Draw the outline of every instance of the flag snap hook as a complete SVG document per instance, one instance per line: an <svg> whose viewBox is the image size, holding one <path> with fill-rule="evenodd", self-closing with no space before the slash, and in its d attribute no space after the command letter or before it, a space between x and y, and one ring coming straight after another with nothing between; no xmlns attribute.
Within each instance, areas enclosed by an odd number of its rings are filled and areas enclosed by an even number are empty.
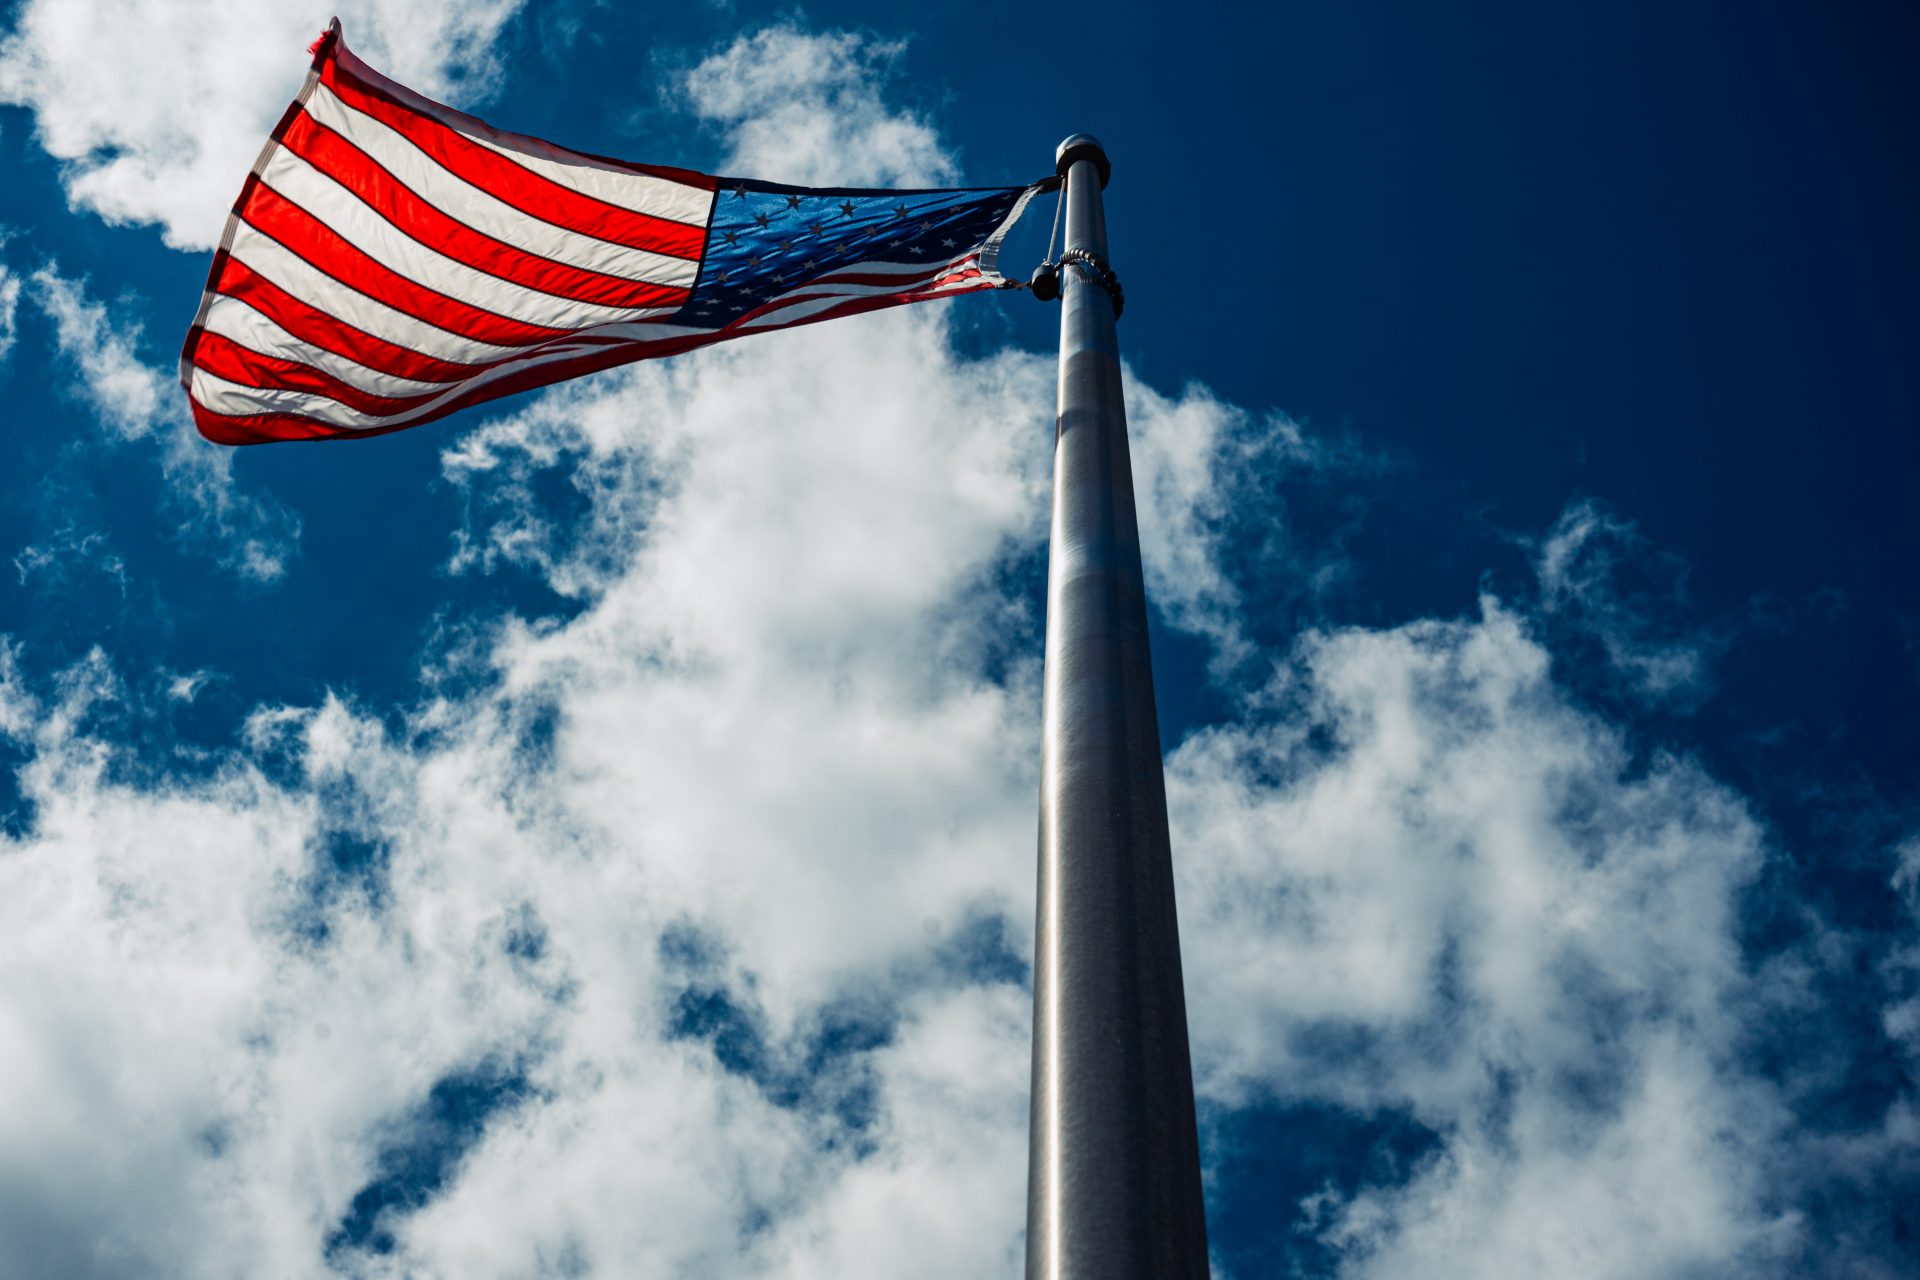
<svg viewBox="0 0 1920 1280"><path fill-rule="evenodd" d="M1090 251L1083 248L1075 247L1066 250L1061 254L1060 265L1076 264L1096 284L1109 294L1117 321L1124 309L1124 291L1119 279L1108 263Z"/></svg>

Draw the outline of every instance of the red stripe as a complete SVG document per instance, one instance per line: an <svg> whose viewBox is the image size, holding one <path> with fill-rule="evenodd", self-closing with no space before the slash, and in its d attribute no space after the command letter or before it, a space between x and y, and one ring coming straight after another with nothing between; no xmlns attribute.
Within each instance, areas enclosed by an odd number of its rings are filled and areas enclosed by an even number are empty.
<svg viewBox="0 0 1920 1280"><path fill-rule="evenodd" d="M243 220L319 270L360 293L433 326L480 342L501 346L528 345L570 335L571 330L530 324L490 312L430 289L396 273L363 252L326 225L258 179L250 179L252 190L244 197L238 213Z"/></svg>
<svg viewBox="0 0 1920 1280"><path fill-rule="evenodd" d="M445 169L526 214L558 226L607 241L694 261L701 259L707 228L639 213L597 199L554 182L481 145L436 120L400 104L373 86L362 82L330 60L320 78L343 102L394 129Z"/></svg>
<svg viewBox="0 0 1920 1280"><path fill-rule="evenodd" d="M189 395L189 403L197 430L205 439L218 444L237 446L289 441L333 438L339 434L339 430L313 420L286 415L256 415L237 417L212 413Z"/></svg>
<svg viewBox="0 0 1920 1280"><path fill-rule="evenodd" d="M645 308L677 306L686 300L687 289L636 281L560 263L520 250L463 224L416 194L348 140L302 112L281 138L285 147L351 191L404 234L478 270L540 292L558 297L618 307Z"/></svg>

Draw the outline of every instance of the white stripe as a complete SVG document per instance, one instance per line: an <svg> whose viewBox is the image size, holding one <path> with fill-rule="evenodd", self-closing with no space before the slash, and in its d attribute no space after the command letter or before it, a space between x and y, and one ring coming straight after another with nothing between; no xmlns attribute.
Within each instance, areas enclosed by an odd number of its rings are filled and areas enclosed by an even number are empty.
<svg viewBox="0 0 1920 1280"><path fill-rule="evenodd" d="M349 106L324 85L317 85L307 104L308 114L319 123L344 136L423 200L472 228L526 252L558 262L635 281L690 288L699 263L609 242L552 224L509 205L448 170L390 126Z"/></svg>
<svg viewBox="0 0 1920 1280"><path fill-rule="evenodd" d="M552 181L630 211L704 228L714 199L714 193L667 179L629 173L530 138L514 138L515 145L503 145L485 136L466 132L473 141Z"/></svg>
<svg viewBox="0 0 1920 1280"><path fill-rule="evenodd" d="M359 197L291 151L281 147L261 170L262 181L374 260L421 286L487 311L528 324L560 329L579 329L595 324L636 320L660 313L668 308L624 308L566 299L536 291L478 270L414 240L388 222Z"/></svg>
<svg viewBox="0 0 1920 1280"><path fill-rule="evenodd" d="M919 284L914 276L886 284L866 285L834 284L829 280L817 280L770 299L766 305L780 308L775 312L767 312L735 325L736 330L750 330L790 324L845 300L862 297L921 291L936 293L952 291L964 286L990 287L991 277L976 275L936 285L932 281L957 269L962 270L973 257L970 253L960 264L943 264L935 268L922 264L918 268Z"/></svg>
<svg viewBox="0 0 1920 1280"><path fill-rule="evenodd" d="M821 281L833 280L843 275L862 274L911 276L917 274L928 274L955 264L962 264L973 260L978 255L972 251L943 265L936 260L913 262L896 262L861 260L839 268L815 279Z"/></svg>
<svg viewBox="0 0 1920 1280"><path fill-rule="evenodd" d="M539 139L495 129L478 120L423 97L373 70L341 44L337 50L337 62L355 77L375 86L409 109L422 114L534 172L613 205L630 211L705 228L715 193L664 177L642 174L562 148Z"/></svg>
<svg viewBox="0 0 1920 1280"><path fill-rule="evenodd" d="M386 396L430 395L444 389L450 384L419 381L376 370L295 337L271 319L242 300L217 294L202 323L205 332L219 334L259 354L311 366L365 392Z"/></svg>
<svg viewBox="0 0 1920 1280"><path fill-rule="evenodd" d="M524 349L479 342L429 324L390 307L330 277L245 222L236 219L230 255L298 299L348 324L386 341L426 356L457 363L483 363L522 354Z"/></svg>

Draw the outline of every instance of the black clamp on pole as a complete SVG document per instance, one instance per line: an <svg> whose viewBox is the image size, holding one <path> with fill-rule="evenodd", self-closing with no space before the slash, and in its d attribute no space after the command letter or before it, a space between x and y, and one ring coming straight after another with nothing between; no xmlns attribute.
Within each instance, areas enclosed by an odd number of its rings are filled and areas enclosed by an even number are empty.
<svg viewBox="0 0 1920 1280"><path fill-rule="evenodd" d="M1065 250L1060 257L1061 266L1072 264L1079 267L1110 296L1116 320L1124 312L1124 291L1117 276L1106 261L1089 251L1078 247Z"/></svg>
<svg viewBox="0 0 1920 1280"><path fill-rule="evenodd" d="M1116 320L1124 312L1124 290L1117 275L1105 259L1081 246L1067 248L1056 262L1052 257L1054 237L1058 233L1061 206L1066 200L1067 177L1074 163L1081 160L1091 161L1098 172L1102 191L1109 184L1112 165L1098 141L1087 135L1076 135L1062 144L1057 153L1056 171L1058 178L1054 232L1050 237L1046 260L1032 272L1028 286L1035 298L1044 302L1057 301L1061 295L1060 268L1071 264L1080 269L1087 279L1101 287L1110 297Z"/></svg>

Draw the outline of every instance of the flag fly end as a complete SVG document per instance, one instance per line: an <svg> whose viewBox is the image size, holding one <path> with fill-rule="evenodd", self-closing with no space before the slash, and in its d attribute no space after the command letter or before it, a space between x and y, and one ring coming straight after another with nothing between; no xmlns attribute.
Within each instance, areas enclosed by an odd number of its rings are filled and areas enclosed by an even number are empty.
<svg viewBox="0 0 1920 1280"><path fill-rule="evenodd" d="M330 20L328 27L309 46L307 51L314 60L316 67L339 38L341 33L341 26L339 18L335 17Z"/></svg>

